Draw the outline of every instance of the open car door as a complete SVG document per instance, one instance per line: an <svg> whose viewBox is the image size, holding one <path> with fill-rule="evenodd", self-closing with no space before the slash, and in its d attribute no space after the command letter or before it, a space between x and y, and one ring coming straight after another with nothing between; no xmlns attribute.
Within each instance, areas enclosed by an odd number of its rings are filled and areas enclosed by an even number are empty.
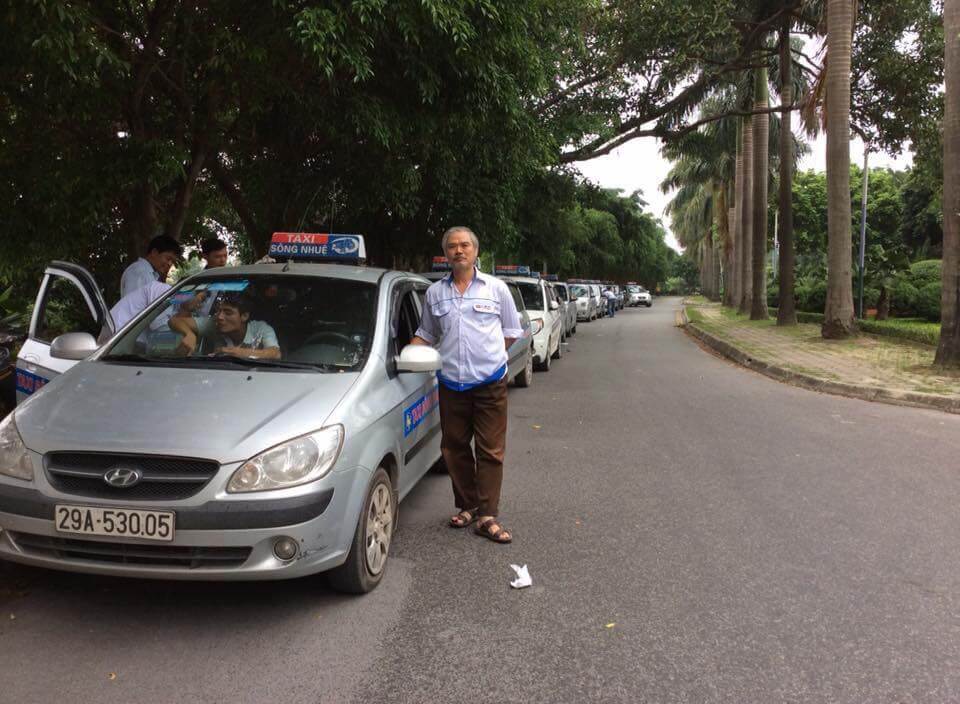
<svg viewBox="0 0 960 704"><path fill-rule="evenodd" d="M46 269L39 289L30 323L28 338L21 347L16 364L16 390L18 403L55 377L75 365L77 361L54 358L51 354L51 344L57 336L70 332L87 332L102 344L114 333L115 327L107 305L92 275L83 267L67 262L53 261Z"/></svg>

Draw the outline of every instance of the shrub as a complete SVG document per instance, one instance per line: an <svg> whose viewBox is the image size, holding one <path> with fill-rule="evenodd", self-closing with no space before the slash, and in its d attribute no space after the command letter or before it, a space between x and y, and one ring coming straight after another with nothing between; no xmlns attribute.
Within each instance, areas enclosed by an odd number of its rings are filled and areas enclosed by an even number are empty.
<svg viewBox="0 0 960 704"><path fill-rule="evenodd" d="M886 321L868 320L859 320L858 325L862 331L875 334L896 337L935 346L939 343L940 331L940 326L934 323L919 321L911 321L899 319L891 319Z"/></svg>
<svg viewBox="0 0 960 704"><path fill-rule="evenodd" d="M827 285L826 280L814 279L805 279L798 283L796 290L797 302L798 310L809 312L822 312L825 308Z"/></svg>
<svg viewBox="0 0 960 704"><path fill-rule="evenodd" d="M932 322L940 321L941 317L941 286L939 282L931 282L919 289L915 304L915 308L920 317Z"/></svg>
<svg viewBox="0 0 960 704"><path fill-rule="evenodd" d="M916 287L911 283L903 279L899 279L894 285L892 293L891 304L891 311L895 316L908 317L916 315L915 308L919 293Z"/></svg>
<svg viewBox="0 0 960 704"><path fill-rule="evenodd" d="M939 285L941 281L942 263L940 259L931 259L917 262L911 265L908 274L909 280L916 288L920 289L931 283L935 283Z"/></svg>

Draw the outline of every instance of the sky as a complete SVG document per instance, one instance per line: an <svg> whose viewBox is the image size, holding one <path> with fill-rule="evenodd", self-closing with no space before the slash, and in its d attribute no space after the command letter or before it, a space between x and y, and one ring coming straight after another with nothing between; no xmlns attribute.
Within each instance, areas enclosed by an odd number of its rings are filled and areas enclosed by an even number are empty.
<svg viewBox="0 0 960 704"><path fill-rule="evenodd" d="M604 188L620 188L626 195L638 189L642 191L650 211L657 217L661 218L668 233L667 243L677 251L682 251L669 229L669 218L663 214L671 195L661 193L659 185L665 179L671 164L660 155L660 141L653 138L640 138L630 142L602 157L573 165L588 179ZM812 150L800 162L799 169L825 171L826 137L822 135L810 144ZM907 168L911 163L910 152L906 152L896 159L886 154L870 154L870 167L889 167L897 169ZM859 140L851 140L851 163L863 164L863 143Z"/></svg>

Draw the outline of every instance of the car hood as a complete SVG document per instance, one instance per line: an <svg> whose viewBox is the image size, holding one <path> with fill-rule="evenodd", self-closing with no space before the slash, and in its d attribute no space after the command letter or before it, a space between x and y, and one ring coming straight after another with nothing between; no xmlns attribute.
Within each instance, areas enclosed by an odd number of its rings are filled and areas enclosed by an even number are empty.
<svg viewBox="0 0 960 704"><path fill-rule="evenodd" d="M320 428L360 374L304 373L280 371L170 367L84 362L54 380L17 410L15 420L25 445L34 452L66 451L126 452L207 458L223 463L244 460L273 445Z"/></svg>

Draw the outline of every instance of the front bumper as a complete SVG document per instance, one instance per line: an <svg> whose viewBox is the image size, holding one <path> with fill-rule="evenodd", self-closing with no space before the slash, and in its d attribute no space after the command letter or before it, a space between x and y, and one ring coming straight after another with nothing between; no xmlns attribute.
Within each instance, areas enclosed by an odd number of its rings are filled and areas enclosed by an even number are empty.
<svg viewBox="0 0 960 704"><path fill-rule="evenodd" d="M0 484L0 559L61 570L129 577L192 580L259 580L296 578L335 567L346 560L370 475L364 468L332 472L307 493L282 498L213 500L198 504L130 502L122 507L176 512L174 540L161 542L134 538L71 534L56 531L53 512L56 504L115 507L119 504L82 497L52 495L43 488ZM292 560L282 561L274 555L274 543L281 537L293 538L300 550Z"/></svg>
<svg viewBox="0 0 960 704"><path fill-rule="evenodd" d="M534 362L541 365L546 359L549 354L549 330L545 327L533 337L533 342Z"/></svg>

